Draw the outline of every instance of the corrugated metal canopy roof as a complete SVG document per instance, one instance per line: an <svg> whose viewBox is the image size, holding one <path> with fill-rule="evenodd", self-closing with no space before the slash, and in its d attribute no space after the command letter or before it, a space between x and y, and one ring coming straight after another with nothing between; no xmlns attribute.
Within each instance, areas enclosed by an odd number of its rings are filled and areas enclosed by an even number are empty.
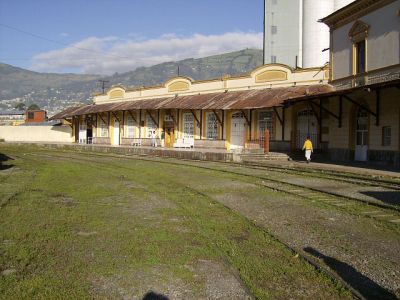
<svg viewBox="0 0 400 300"><path fill-rule="evenodd" d="M70 107L56 114L50 118L50 120L63 119L72 116L74 112L81 108L85 107L87 106L73 106L75 107Z"/></svg>
<svg viewBox="0 0 400 300"><path fill-rule="evenodd" d="M60 113L55 115L50 119L60 119L74 116L106 112L142 109L201 109L220 110L268 108L282 105L285 100L312 95L327 93L334 91L333 86L326 84L321 85L299 86L286 87L267 89L256 89L240 91L233 91L172 97L163 98L159 98L103 104L94 104L78 107L69 108Z"/></svg>

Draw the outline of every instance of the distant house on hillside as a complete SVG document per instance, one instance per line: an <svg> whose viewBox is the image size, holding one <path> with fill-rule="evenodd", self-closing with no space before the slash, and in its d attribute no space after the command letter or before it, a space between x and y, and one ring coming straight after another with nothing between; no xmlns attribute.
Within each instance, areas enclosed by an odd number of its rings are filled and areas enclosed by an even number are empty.
<svg viewBox="0 0 400 300"><path fill-rule="evenodd" d="M47 112L44 110L29 110L25 112L25 123L42 123L46 121L47 121Z"/></svg>

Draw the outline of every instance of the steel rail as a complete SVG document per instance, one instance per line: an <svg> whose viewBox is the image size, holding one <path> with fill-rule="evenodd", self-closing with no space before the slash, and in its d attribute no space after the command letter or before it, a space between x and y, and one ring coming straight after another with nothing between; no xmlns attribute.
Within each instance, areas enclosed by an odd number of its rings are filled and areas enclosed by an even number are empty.
<svg viewBox="0 0 400 300"><path fill-rule="evenodd" d="M275 235L267 231L267 229L257 224L252 220L244 216L239 214L225 204L218 202L218 204L229 210L232 213L246 219L253 226L262 232L268 235L286 248L295 255L297 255L312 266L316 270L322 273L333 281L348 289L355 299L366 300L364 296L338 275L332 271L329 267L319 262L314 258L307 254L302 250L296 248L281 240ZM132 171L136 169L124 166L103 162L73 157L75 160L97 164L101 165L107 169L114 169L115 167ZM37 153L25 153L31 156L41 156L46 157L70 159L72 157L68 156L53 155L45 154L37 155ZM191 187L185 186L186 189L189 189L193 192L206 198L210 201L216 202L217 201L209 197L210 196ZM221 170L198 166L188 164L172 163L175 165L194 167L215 171L224 171ZM104 157L115 156L114 154L110 155L103 155L96 153L88 153L84 153L89 156L99 156ZM253 177L254 176L227 171L228 173ZM118 155L117 158L128 158L124 155ZM146 160L147 161L165 163L157 160Z"/></svg>

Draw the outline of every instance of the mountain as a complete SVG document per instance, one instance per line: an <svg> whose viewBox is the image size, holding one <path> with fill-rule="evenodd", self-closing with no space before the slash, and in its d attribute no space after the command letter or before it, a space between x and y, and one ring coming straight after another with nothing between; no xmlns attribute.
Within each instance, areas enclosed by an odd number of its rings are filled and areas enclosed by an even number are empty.
<svg viewBox="0 0 400 300"><path fill-rule="evenodd" d="M217 78L227 74L232 75L240 75L262 65L262 50L254 49L245 49L245 50L195 59L191 58L175 62L167 62L149 67L141 67L129 72L108 76L92 75L70 74L40 73L27 70L0 63L0 109L14 107L16 103L23 102L27 104L34 103L47 110L51 114L73 104L90 102L91 94L95 92L100 92L101 88L99 84L99 79L108 81L106 88L116 84L121 84L127 87L148 86L161 84L170 78L178 75L178 65L180 75L189 77L198 80Z"/></svg>
<svg viewBox="0 0 400 300"><path fill-rule="evenodd" d="M133 71L121 74L115 74L109 79L113 84L120 83L126 86L143 86L156 85L164 82L170 78L178 75L178 65L180 75L189 77L195 80L201 80L217 78L227 74L233 75L237 75L245 73L253 69L258 66L262 65L262 50L252 49L248 49L240 51L196 59L191 58L175 62L167 62L149 67L141 67Z"/></svg>
<svg viewBox="0 0 400 300"><path fill-rule="evenodd" d="M95 80L101 77L100 75L91 75L69 74L45 73L34 72L2 63L0 63L0 100L20 97L33 91L55 88L60 88L71 83L81 83Z"/></svg>

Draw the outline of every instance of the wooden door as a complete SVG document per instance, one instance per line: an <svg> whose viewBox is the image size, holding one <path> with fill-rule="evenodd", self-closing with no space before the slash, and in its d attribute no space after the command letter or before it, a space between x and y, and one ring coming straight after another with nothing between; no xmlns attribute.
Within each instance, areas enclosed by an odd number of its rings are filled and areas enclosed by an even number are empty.
<svg viewBox="0 0 400 300"><path fill-rule="evenodd" d="M166 128L165 133L165 145L168 149L169 148L173 147L174 139L174 133L173 129L170 128Z"/></svg>

